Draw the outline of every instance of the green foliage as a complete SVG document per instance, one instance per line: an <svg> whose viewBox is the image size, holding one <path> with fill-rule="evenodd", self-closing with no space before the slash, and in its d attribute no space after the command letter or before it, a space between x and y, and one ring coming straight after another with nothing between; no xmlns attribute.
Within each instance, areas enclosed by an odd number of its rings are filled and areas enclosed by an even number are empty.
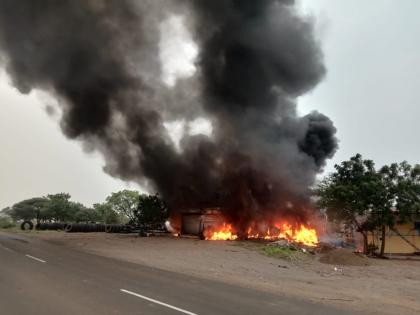
<svg viewBox="0 0 420 315"><path fill-rule="evenodd" d="M163 202L158 195L140 195L138 202L138 207L135 212L137 220L140 224L162 224L168 217L168 210L166 206Z"/></svg>
<svg viewBox="0 0 420 315"><path fill-rule="evenodd" d="M82 204L71 200L70 194L66 193L51 194L44 197L28 199L17 203L10 207L3 209L0 214L9 217L15 221L28 220L54 221L69 222L100 222L108 224L127 223L127 222L136 223L161 224L167 217L167 208L157 195L151 196L145 195L141 195L136 191L124 190L111 194L104 203L95 204L92 208L87 208Z"/></svg>
<svg viewBox="0 0 420 315"><path fill-rule="evenodd" d="M58 194L52 194L45 197L40 197L28 199L14 204L12 207L4 209L3 212L9 216L15 221L24 220L31 220L62 221L76 221L83 218L83 213L86 212L85 207L80 203L70 201L71 196L66 193L60 193Z"/></svg>
<svg viewBox="0 0 420 315"><path fill-rule="evenodd" d="M355 225L359 229L363 229L360 222L357 220L358 216L363 217L369 220L376 220L376 214L380 213L384 214L390 212L392 207L392 200L388 188L381 175L376 171L373 161L369 160L363 160L361 155L358 154L349 160L335 166L336 171L325 179L317 188L316 193L319 198L318 203L319 207L325 208L330 219L341 222L343 221L349 225ZM374 224L369 226L374 227Z"/></svg>
<svg viewBox="0 0 420 315"><path fill-rule="evenodd" d="M420 213L420 165L412 166L405 161L399 164L394 163L389 166L385 166L381 168L380 172L389 190L392 200L393 206L399 211L399 220L406 221L414 217Z"/></svg>
<svg viewBox="0 0 420 315"><path fill-rule="evenodd" d="M365 250L367 246L367 232L380 228L384 232L386 226L392 227L395 223L397 212L399 218L407 218L413 213L418 213L420 208L420 165L412 167L406 162L385 166L377 171L372 160L363 160L361 155L357 154L349 160L335 166L335 172L322 181L315 191L318 198L318 206L326 209L330 219L339 222L343 222L361 232L365 240ZM383 246L380 251L383 252Z"/></svg>
<svg viewBox="0 0 420 315"><path fill-rule="evenodd" d="M304 252L293 250L295 249L284 247L271 245L267 245L262 248L262 254L263 254L270 257L294 261L295 260L301 260L307 258L307 254L303 253Z"/></svg>
<svg viewBox="0 0 420 315"><path fill-rule="evenodd" d="M106 224L124 224L126 223L124 219L114 211L112 211L108 213L102 218L102 222L103 222Z"/></svg>
<svg viewBox="0 0 420 315"><path fill-rule="evenodd" d="M135 222L136 218L135 211L137 210L139 201L140 194L136 191L124 190L112 194L106 198L106 202L111 206L113 211L128 218L130 221Z"/></svg>
<svg viewBox="0 0 420 315"><path fill-rule="evenodd" d="M37 218L42 210L45 206L47 199L43 197L39 198L33 198L21 201L15 204L11 207L2 211L8 215L15 221L20 220L33 220Z"/></svg>
<svg viewBox="0 0 420 315"><path fill-rule="evenodd" d="M7 229L14 228L16 226L14 222L9 218L5 217L0 217L0 229Z"/></svg>
<svg viewBox="0 0 420 315"><path fill-rule="evenodd" d="M71 197L69 193L60 193L58 194L48 195L47 197L48 201L45 206L42 213L42 219L66 222L64 221L72 221L76 218L76 213L83 209L84 207L82 204L69 201Z"/></svg>
<svg viewBox="0 0 420 315"><path fill-rule="evenodd" d="M91 208L87 208L82 205L79 210L75 213L74 220L72 221L81 222L98 222L102 221L100 216L98 212Z"/></svg>
<svg viewBox="0 0 420 315"><path fill-rule="evenodd" d="M113 210L112 206L108 203L101 203L99 204L94 204L93 206L95 211L100 219L99 220L104 223L109 224L115 224L120 223L120 221L118 213Z"/></svg>

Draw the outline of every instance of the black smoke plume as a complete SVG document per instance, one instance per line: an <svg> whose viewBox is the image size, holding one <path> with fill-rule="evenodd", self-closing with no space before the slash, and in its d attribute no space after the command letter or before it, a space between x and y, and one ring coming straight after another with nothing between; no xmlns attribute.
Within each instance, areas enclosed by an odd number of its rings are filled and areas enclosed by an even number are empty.
<svg viewBox="0 0 420 315"><path fill-rule="evenodd" d="M192 207L221 206L236 226L245 226L251 220L265 219L275 212L303 216L301 209L309 204L309 189L328 158L332 157L337 147L334 125L327 117L316 112L300 118L296 111L296 99L316 86L325 74L322 53L313 33L312 20L299 16L293 1L279 0L242 1L236 0L178 0L168 1L88 0L0 0L0 47L3 64L18 90L25 94L34 89L44 90L55 96L62 109L61 127L67 137L81 141L86 149L100 151L106 159L105 171L113 176L147 185L161 194L173 212ZM172 12L185 15L194 38L200 49L195 76L168 88L160 81L159 40L159 20ZM205 117L213 123L212 137L202 135L184 136L177 151L163 122L183 118ZM198 90L198 96L192 99L193 90Z"/></svg>

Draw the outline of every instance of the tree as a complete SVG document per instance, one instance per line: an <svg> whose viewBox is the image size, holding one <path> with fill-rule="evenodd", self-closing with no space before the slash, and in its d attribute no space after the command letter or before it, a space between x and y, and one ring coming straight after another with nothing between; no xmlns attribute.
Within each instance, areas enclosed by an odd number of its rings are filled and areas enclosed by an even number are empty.
<svg viewBox="0 0 420 315"><path fill-rule="evenodd" d="M98 222L102 219L100 215L95 209L89 208L84 207L82 204L77 204L73 206L77 206L79 208L75 214L74 219L77 222Z"/></svg>
<svg viewBox="0 0 420 315"><path fill-rule="evenodd" d="M106 198L106 202L110 205L115 212L119 214L124 216L130 220L128 221L135 222L136 218L135 212L138 207L140 193L136 191L124 190L112 194Z"/></svg>
<svg viewBox="0 0 420 315"><path fill-rule="evenodd" d="M38 198L32 198L24 200L13 205L12 207L2 210L11 217L14 221L23 220L30 220L39 219L41 211L43 210L48 200L44 197Z"/></svg>
<svg viewBox="0 0 420 315"><path fill-rule="evenodd" d="M94 204L93 207L100 219L100 221L106 224L115 224L120 222L119 218L118 213L115 212L110 204L105 202L105 203Z"/></svg>
<svg viewBox="0 0 420 315"><path fill-rule="evenodd" d="M10 217L4 216L0 216L0 229L7 229L15 227L15 223L12 221Z"/></svg>
<svg viewBox="0 0 420 315"><path fill-rule="evenodd" d="M319 206L326 209L329 216L332 220L342 222L361 233L363 237L364 251L367 252L368 248L368 231L381 227L383 234L381 253L383 254L385 239L384 235L386 226L392 223L393 217L392 210L392 194L386 181L384 181L381 173L376 171L373 161L369 160L363 160L361 155L357 154L348 161L344 161L339 165L335 165L336 171L323 180L317 188L316 193L319 198L318 202Z"/></svg>
<svg viewBox="0 0 420 315"><path fill-rule="evenodd" d="M385 166L381 168L380 172L389 189L391 195L394 208L398 211L399 219L402 221L406 221L411 219L420 213L420 165L416 165L412 166L405 161L399 164L394 163L389 166Z"/></svg>
<svg viewBox="0 0 420 315"><path fill-rule="evenodd" d="M405 161L399 164L394 163L389 166L382 167L380 171L382 177L387 187L390 200L394 210L385 223L392 229L393 228L398 214L398 220L402 222L413 220L420 214L420 165L416 165L412 166ZM380 254L383 256L385 244L385 232L383 227L382 232L382 238Z"/></svg>
<svg viewBox="0 0 420 315"><path fill-rule="evenodd" d="M12 210L11 207L5 207L7 208L3 208L0 212L0 218L5 218L12 219L11 214Z"/></svg>
<svg viewBox="0 0 420 315"><path fill-rule="evenodd" d="M162 200L160 199L159 195L140 195L139 198L138 207L135 213L138 223L143 224L151 224L156 225L161 224L167 219L168 215L168 211L166 206Z"/></svg>
<svg viewBox="0 0 420 315"><path fill-rule="evenodd" d="M74 202L70 201L71 196L67 193L60 193L56 194L51 194L47 196L47 200L43 214L43 219L53 221L63 221L61 222L70 221L75 221L76 213L85 208L81 203Z"/></svg>

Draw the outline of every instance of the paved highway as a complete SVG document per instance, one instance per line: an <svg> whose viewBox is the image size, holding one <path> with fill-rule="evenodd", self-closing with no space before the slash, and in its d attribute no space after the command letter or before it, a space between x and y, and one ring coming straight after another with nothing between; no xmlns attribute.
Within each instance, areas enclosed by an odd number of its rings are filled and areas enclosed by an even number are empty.
<svg viewBox="0 0 420 315"><path fill-rule="evenodd" d="M199 315L214 314L353 314L322 305L270 294L254 290L202 279L102 257L74 250L36 239L15 234L0 232L0 315L43 314L182 314Z"/></svg>

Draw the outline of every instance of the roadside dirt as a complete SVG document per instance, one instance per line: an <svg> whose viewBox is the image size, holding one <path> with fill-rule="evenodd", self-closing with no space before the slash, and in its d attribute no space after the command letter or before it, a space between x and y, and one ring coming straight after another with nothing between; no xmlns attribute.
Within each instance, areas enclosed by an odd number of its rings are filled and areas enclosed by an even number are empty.
<svg viewBox="0 0 420 315"><path fill-rule="evenodd" d="M222 281L267 291L334 305L359 311L365 314L420 314L420 261L382 260L357 257L347 250L335 250L319 255L307 255L306 259L296 260L281 260L260 254L263 244L256 242L202 241L194 239L163 237L140 238L133 235L99 234L68 234L60 232L31 232L26 234L58 244L67 246L99 255L210 279Z"/></svg>

